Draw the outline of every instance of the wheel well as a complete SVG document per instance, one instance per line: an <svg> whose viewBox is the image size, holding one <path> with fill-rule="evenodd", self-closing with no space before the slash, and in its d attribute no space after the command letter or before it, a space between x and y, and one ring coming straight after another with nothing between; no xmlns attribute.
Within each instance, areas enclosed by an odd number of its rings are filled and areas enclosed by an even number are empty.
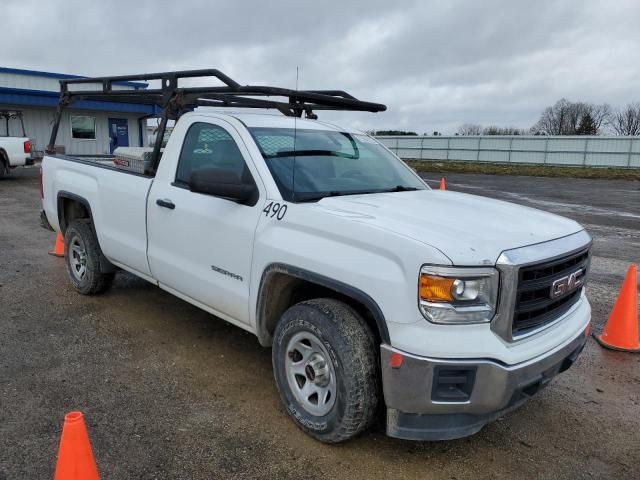
<svg viewBox="0 0 640 480"><path fill-rule="evenodd" d="M87 206L81 200L61 196L58 200L58 212L60 229L64 235L67 227L73 220L80 219L91 219L91 214Z"/></svg>
<svg viewBox="0 0 640 480"><path fill-rule="evenodd" d="M97 239L97 235L93 221L91 210L86 200L71 193L61 191L58 195L57 203L58 209L58 217L61 233L64 235L68 226L75 220L80 219L91 220L90 226ZM100 265L100 273L110 273L118 270L105 256L101 248L99 257ZM99 238L97 240L100 247Z"/></svg>
<svg viewBox="0 0 640 480"><path fill-rule="evenodd" d="M9 166L8 157L4 149L0 149L0 163L1 163L7 167Z"/></svg>
<svg viewBox="0 0 640 480"><path fill-rule="evenodd" d="M264 273L258 297L258 336L261 343L266 346L271 345L273 333L282 314L291 306L303 301L315 298L332 298L346 303L359 313L367 323L376 338L377 344L389 342L387 329L381 312L373 300L362 292L353 289L343 288L341 283L328 280L296 269L290 270L282 266L273 267Z"/></svg>

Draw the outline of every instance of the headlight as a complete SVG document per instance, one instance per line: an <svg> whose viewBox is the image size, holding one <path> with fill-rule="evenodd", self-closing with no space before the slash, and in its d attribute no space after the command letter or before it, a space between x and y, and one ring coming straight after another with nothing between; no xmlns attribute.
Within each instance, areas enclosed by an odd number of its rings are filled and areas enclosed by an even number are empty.
<svg viewBox="0 0 640 480"><path fill-rule="evenodd" d="M419 283L419 302L420 310L427 320L435 323L450 324L483 323L491 321L495 313L497 301L499 275L496 269L490 268L425 266L421 268Z"/></svg>

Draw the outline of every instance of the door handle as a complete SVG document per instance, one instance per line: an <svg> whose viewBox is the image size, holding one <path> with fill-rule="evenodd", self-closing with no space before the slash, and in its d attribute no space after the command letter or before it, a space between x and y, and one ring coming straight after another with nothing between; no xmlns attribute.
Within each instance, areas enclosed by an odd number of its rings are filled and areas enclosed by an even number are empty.
<svg viewBox="0 0 640 480"><path fill-rule="evenodd" d="M167 199L156 199L156 204L161 207L167 208L172 210L175 209L175 205L171 200Z"/></svg>

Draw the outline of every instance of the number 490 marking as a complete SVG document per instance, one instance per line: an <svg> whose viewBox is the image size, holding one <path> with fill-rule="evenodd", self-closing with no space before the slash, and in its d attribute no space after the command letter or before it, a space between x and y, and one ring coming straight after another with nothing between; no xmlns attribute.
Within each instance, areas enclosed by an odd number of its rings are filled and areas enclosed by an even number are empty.
<svg viewBox="0 0 640 480"><path fill-rule="evenodd" d="M263 210L263 211L267 217L274 218L274 217L278 220L282 220L286 214L287 208L287 204L281 204L277 202L269 202Z"/></svg>

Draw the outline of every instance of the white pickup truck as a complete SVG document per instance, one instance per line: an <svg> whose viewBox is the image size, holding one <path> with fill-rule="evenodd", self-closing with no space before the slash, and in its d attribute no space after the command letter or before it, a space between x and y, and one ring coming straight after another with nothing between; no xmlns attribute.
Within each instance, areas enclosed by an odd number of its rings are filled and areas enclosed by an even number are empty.
<svg viewBox="0 0 640 480"><path fill-rule="evenodd" d="M387 435L426 441L468 436L526 400L574 362L584 346L590 325L590 307L583 290L590 259L591 237L574 221L530 208L482 197L429 188L422 179L375 139L351 129L315 120L279 115L194 112L180 116L154 173L138 173L102 160L47 154L42 164L44 220L64 235L67 267L71 283L82 294L102 293L110 286L118 268L130 272L203 309L256 335L261 345L272 348L273 372L286 411L303 430L322 442L338 442L354 436L371 424L380 408L385 408Z"/></svg>
<svg viewBox="0 0 640 480"><path fill-rule="evenodd" d="M0 111L0 123L4 128L4 133L0 135L0 178L9 174L11 169L19 166L32 165L33 161L31 154L32 145L30 140L26 135L22 118L21 112L13 111ZM22 130L22 136L11 136L11 131L10 126L13 120L19 120Z"/></svg>

